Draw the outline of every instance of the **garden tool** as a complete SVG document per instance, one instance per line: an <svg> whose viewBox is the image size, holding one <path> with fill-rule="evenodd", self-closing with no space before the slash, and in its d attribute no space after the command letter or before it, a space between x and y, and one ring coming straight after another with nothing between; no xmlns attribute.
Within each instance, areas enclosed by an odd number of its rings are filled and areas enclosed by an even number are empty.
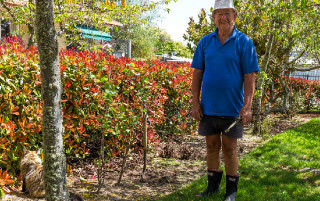
<svg viewBox="0 0 320 201"><path fill-rule="evenodd" d="M146 110L144 113L143 111L143 119L144 121L143 126L144 130L143 135L143 141L144 157L144 162L143 171L141 177L142 181L145 181L146 177L145 172L146 172L147 162L147 136L148 138L147 133L147 124L148 120L150 121L148 117ZM146 109L146 106L143 107Z"/></svg>
<svg viewBox="0 0 320 201"><path fill-rule="evenodd" d="M224 132L224 133L228 133L234 126L240 123L241 123L242 119L241 116L237 118Z"/></svg>

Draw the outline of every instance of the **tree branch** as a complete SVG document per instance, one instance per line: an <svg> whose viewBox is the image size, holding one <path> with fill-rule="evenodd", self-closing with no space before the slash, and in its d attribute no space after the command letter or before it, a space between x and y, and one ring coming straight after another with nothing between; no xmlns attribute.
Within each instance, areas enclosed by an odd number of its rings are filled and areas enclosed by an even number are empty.
<svg viewBox="0 0 320 201"><path fill-rule="evenodd" d="M271 113L281 113L282 114L287 112L287 108L286 108L282 106L283 107L273 108L272 108L267 111L266 112L267 115Z"/></svg>
<svg viewBox="0 0 320 201"><path fill-rule="evenodd" d="M78 12L83 13L95 13L97 14L109 12L114 10L109 9L107 10L94 11L92 10L84 10L78 11L80 10L76 11L64 11L64 13L74 14L76 13L80 13ZM63 14L61 12L54 12L54 16L55 15Z"/></svg>
<svg viewBox="0 0 320 201"><path fill-rule="evenodd" d="M320 63L320 57L317 55L320 53L316 52L314 54L315 59L318 61L319 65Z"/></svg>
<svg viewBox="0 0 320 201"><path fill-rule="evenodd" d="M0 0L1 4L7 11L14 21L17 22L18 21L14 14L12 13L10 8L5 4L4 0ZM30 23L25 24L29 27L32 27L30 28L34 29L34 26Z"/></svg>
<svg viewBox="0 0 320 201"><path fill-rule="evenodd" d="M16 23L17 20L14 14L12 13L10 8L5 4L4 0L0 0L2 6L6 9L9 14L13 19Z"/></svg>
<svg viewBox="0 0 320 201"><path fill-rule="evenodd" d="M299 56L298 56L288 63L288 65L290 65L294 63L304 55L305 51L304 49L300 54Z"/></svg>
<svg viewBox="0 0 320 201"><path fill-rule="evenodd" d="M317 66L306 68L297 68L299 67L292 68L296 71L304 71L302 72L310 71L316 69L320 69L320 65L317 65Z"/></svg>

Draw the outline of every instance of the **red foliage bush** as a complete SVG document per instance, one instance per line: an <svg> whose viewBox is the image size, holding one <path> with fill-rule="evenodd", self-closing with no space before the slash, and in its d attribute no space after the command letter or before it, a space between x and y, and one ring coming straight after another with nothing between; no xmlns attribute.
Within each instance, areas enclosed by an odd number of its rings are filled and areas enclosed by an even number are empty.
<svg viewBox="0 0 320 201"><path fill-rule="evenodd" d="M118 58L99 52L79 51L60 51L60 67L63 92L62 99L63 124L65 129L63 137L68 158L86 157L93 158L97 157L100 140L104 137L105 150L110 157L123 153L127 145L132 150L137 151L141 150L142 124L142 112L147 112L151 124L148 129L148 142L152 143L160 139L159 134L168 133L180 134L186 132L192 132L195 127L195 122L191 120L190 110L191 82L192 77L189 63L164 63L157 61L136 61L126 58ZM38 51L33 47L24 50L22 41L15 37L8 37L2 41L0 48L0 55L2 59L0 63L0 139L1 143L0 152L0 166L13 172L18 172L15 168L19 158L22 154L23 147L30 149L37 149L41 147L42 136L41 131L41 116L42 112L41 97L41 84Z"/></svg>
<svg viewBox="0 0 320 201"><path fill-rule="evenodd" d="M311 109L314 104L320 104L320 81L308 80L304 78L300 78L290 77L291 90L296 91L300 91L304 96L304 106L307 113Z"/></svg>
<svg viewBox="0 0 320 201"><path fill-rule="evenodd" d="M294 77L282 77L283 81L284 82L282 83L287 85L288 91L291 95L291 98L296 100L290 102L294 102L294 101L298 102L296 99L298 99L302 102L300 106L296 105L293 106L295 110L299 111L303 111L304 109L307 113L312 108L320 104L320 81L312 80L308 80L304 78ZM267 103L270 98L269 97L271 97L271 92L273 95L273 99L275 100L280 97L284 95L284 90L285 90L281 84L279 78L272 80L272 87L267 86L266 91L266 96L269 96L268 97ZM271 106L276 105L277 101L271 101L275 104Z"/></svg>

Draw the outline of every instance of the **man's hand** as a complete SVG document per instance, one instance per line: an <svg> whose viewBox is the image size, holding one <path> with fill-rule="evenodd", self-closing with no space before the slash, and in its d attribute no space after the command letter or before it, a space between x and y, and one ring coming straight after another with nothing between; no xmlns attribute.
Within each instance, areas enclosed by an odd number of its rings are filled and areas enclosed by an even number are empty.
<svg viewBox="0 0 320 201"><path fill-rule="evenodd" d="M192 109L192 115L194 119L198 121L202 120L203 116L202 108L200 104L201 103L194 103Z"/></svg>
<svg viewBox="0 0 320 201"><path fill-rule="evenodd" d="M243 126L249 123L252 119L252 111L250 107L245 107L244 105L240 111L240 115L242 119L242 122Z"/></svg>

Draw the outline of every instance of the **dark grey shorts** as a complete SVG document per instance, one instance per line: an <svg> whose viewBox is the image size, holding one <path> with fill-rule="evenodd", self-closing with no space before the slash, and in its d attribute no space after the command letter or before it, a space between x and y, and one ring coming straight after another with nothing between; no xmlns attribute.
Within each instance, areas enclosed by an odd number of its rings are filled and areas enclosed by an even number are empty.
<svg viewBox="0 0 320 201"><path fill-rule="evenodd" d="M223 132L236 120L237 117L220 117L216 116L204 115L203 119L200 121L199 125L198 134L204 136L208 136L217 134L221 134L221 133L229 137L234 138L242 138L243 134L243 129L241 124L237 124L227 133Z"/></svg>

